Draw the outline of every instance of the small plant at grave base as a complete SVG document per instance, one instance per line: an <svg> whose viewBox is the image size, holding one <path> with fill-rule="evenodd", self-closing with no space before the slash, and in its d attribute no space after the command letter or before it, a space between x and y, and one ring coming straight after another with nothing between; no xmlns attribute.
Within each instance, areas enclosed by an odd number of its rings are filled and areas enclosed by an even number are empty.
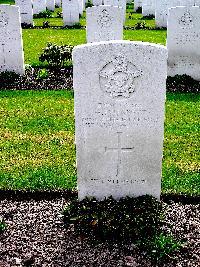
<svg viewBox="0 0 200 267"><path fill-rule="evenodd" d="M48 78L49 77L49 73L47 69L40 69L37 74L37 79L39 80L43 80Z"/></svg>
<svg viewBox="0 0 200 267"><path fill-rule="evenodd" d="M138 7L136 11L136 13L142 13L142 7Z"/></svg>
<svg viewBox="0 0 200 267"><path fill-rule="evenodd" d="M43 21L43 26L41 27L45 28L49 28L50 26L50 25L49 21Z"/></svg>
<svg viewBox="0 0 200 267"><path fill-rule="evenodd" d="M146 20L151 20L155 19L155 17L152 13L152 15L143 16L142 20L143 19Z"/></svg>
<svg viewBox="0 0 200 267"><path fill-rule="evenodd" d="M49 43L48 43L46 48L43 51L43 52L39 58L39 59L41 62L45 62L46 61L49 65L49 67L60 68L64 67L65 64L72 60L72 51L73 47L68 45L63 45L59 46L55 44Z"/></svg>
<svg viewBox="0 0 200 267"><path fill-rule="evenodd" d="M5 72L1 72L0 75L0 87L3 87L5 85L9 85L14 83L17 82L18 78L19 80L20 75L14 72L6 71Z"/></svg>
<svg viewBox="0 0 200 267"><path fill-rule="evenodd" d="M142 22L137 22L134 27L136 30L143 29L147 29L147 25L146 25L145 21L140 21Z"/></svg>
<svg viewBox="0 0 200 267"><path fill-rule="evenodd" d="M35 27L31 24L23 23L22 23L21 24L22 29L30 29Z"/></svg>
<svg viewBox="0 0 200 267"><path fill-rule="evenodd" d="M165 259L170 258L170 257L173 253L178 251L183 247L183 243L180 242L175 240L173 237L173 236L161 233L157 235L148 242L142 244L142 247L146 249L148 253L148 254L154 262L158 262L157 263L162 261Z"/></svg>
<svg viewBox="0 0 200 267"><path fill-rule="evenodd" d="M90 0L85 4L85 8L92 7L93 5L91 1L92 0Z"/></svg>
<svg viewBox="0 0 200 267"><path fill-rule="evenodd" d="M80 22L78 22L70 26L69 25L62 27L65 29L81 29L83 27Z"/></svg>
<svg viewBox="0 0 200 267"><path fill-rule="evenodd" d="M0 233L1 233L6 230L7 227L6 224L2 218L0 216Z"/></svg>
<svg viewBox="0 0 200 267"><path fill-rule="evenodd" d="M58 11L56 15L57 18L62 18L63 17L63 13L59 11Z"/></svg>
<svg viewBox="0 0 200 267"><path fill-rule="evenodd" d="M40 12L39 14L34 14L33 17L36 18L49 18L53 17L52 13L53 15L53 12L49 10L45 10L47 11Z"/></svg>
<svg viewBox="0 0 200 267"><path fill-rule="evenodd" d="M162 208L161 203L151 196L143 196L136 198L126 197L117 201L110 197L102 201L98 201L94 198L90 199L87 198L81 201L74 200L64 208L64 221L67 228L70 224L74 224L75 233L83 237L88 237L92 240L111 241L135 240L139 240L143 237L147 238L151 238L155 236L159 225L160 225L161 213Z"/></svg>
<svg viewBox="0 0 200 267"><path fill-rule="evenodd" d="M167 79L167 91L174 92L184 92L199 93L200 91L200 82L195 80L191 77L185 74L186 75L175 75L174 77L170 77L170 75Z"/></svg>

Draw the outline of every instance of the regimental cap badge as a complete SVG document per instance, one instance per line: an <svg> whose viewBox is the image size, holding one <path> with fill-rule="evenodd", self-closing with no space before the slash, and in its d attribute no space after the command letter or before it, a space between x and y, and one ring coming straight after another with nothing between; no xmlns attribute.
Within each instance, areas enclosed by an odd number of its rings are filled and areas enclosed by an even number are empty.
<svg viewBox="0 0 200 267"><path fill-rule="evenodd" d="M5 27L8 23L8 17L6 13L4 11L0 10L0 28L3 27Z"/></svg>
<svg viewBox="0 0 200 267"><path fill-rule="evenodd" d="M136 78L142 75L142 71L138 69L135 65L127 60L125 56L121 55L120 55L116 57L112 60L112 61L106 64L101 70L99 76L101 89L107 94L111 97L114 98L119 99L128 98L132 95L135 90L135 86L134 82L135 78Z"/></svg>

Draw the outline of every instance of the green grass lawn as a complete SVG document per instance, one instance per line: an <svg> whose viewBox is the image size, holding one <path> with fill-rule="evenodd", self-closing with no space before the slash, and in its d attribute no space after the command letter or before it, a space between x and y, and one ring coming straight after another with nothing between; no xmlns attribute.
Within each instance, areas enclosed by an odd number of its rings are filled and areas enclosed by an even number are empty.
<svg viewBox="0 0 200 267"><path fill-rule="evenodd" d="M0 175L0 188L25 189L33 189L31 190L43 189L74 188L76 184L74 133L73 96L72 92L68 91L9 91L5 92L0 92L0 161L1 168ZM197 156L198 152L199 131L198 126L200 99L198 95L167 93L164 153L163 168L162 193L182 193L191 195L200 193L199 163Z"/></svg>
<svg viewBox="0 0 200 267"><path fill-rule="evenodd" d="M73 94L69 91L46 91L42 92L38 91L9 91L0 93L0 188L25 189L38 190L36 189L71 188L76 187L75 149L74 141ZM198 121L199 117L200 99L198 95L173 93L167 95L163 168L162 193L182 193L191 195L200 193L199 174L198 143L200 138ZM86 43L86 31L83 29L57 29L49 28L47 29L24 29L23 32L25 63L35 66L44 66L37 60L48 42L59 44L65 44L76 45ZM124 30L124 39L129 40L149 42L166 45L166 30ZM133 26L141 22L145 22L148 27L155 28L155 20L144 20L141 14L133 13L133 5L127 6L126 26ZM53 14L54 18L42 19L34 19L35 26L41 26L44 21L49 21L51 26L62 26L62 19L57 17L57 13L61 9L57 9ZM80 24L85 27L85 12L80 20ZM11 0L0 0L0 3L15 3Z"/></svg>

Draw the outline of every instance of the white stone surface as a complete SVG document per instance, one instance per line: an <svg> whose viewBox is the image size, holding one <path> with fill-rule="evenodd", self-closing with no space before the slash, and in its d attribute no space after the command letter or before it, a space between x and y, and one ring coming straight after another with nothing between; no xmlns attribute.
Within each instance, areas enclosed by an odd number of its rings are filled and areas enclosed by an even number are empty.
<svg viewBox="0 0 200 267"><path fill-rule="evenodd" d="M71 26L79 22L79 7L78 0L62 0L62 4L63 16L64 26Z"/></svg>
<svg viewBox="0 0 200 267"><path fill-rule="evenodd" d="M82 0L78 0L79 9L79 13L82 17L83 14L84 8L84 1Z"/></svg>
<svg viewBox="0 0 200 267"><path fill-rule="evenodd" d="M142 7L142 1L144 0L134 0L134 11L136 12L138 8Z"/></svg>
<svg viewBox="0 0 200 267"><path fill-rule="evenodd" d="M102 0L93 0L92 2L94 6L104 5L103 4L104 1Z"/></svg>
<svg viewBox="0 0 200 267"><path fill-rule="evenodd" d="M94 6L90 8L87 8L86 13L86 19L87 25L86 29L87 31L87 43L103 41L118 40L122 40L123 38L123 27L124 15L123 10L121 7L109 6L103 5L105 6Z"/></svg>
<svg viewBox="0 0 200 267"><path fill-rule="evenodd" d="M55 0L55 5L59 7L63 6L62 5L62 1L60 0Z"/></svg>
<svg viewBox="0 0 200 267"><path fill-rule="evenodd" d="M155 0L143 0L142 5L142 15L145 16L154 15L155 17Z"/></svg>
<svg viewBox="0 0 200 267"><path fill-rule="evenodd" d="M174 76L177 74L181 75L186 74L192 77L197 80L200 80L200 7L179 7L173 8L169 10L168 24L167 37L168 59L168 76Z"/></svg>
<svg viewBox="0 0 200 267"><path fill-rule="evenodd" d="M155 16L156 26L159 27L167 27L167 23L168 13L169 8L175 7L177 6L181 6L181 0L155 0Z"/></svg>
<svg viewBox="0 0 200 267"><path fill-rule="evenodd" d="M124 21L125 23L126 15L126 0L104 0L104 5L107 5L121 7L123 9L124 17Z"/></svg>
<svg viewBox="0 0 200 267"><path fill-rule="evenodd" d="M30 0L15 0L15 4L17 7L18 5L20 9L21 23L25 23L29 25L32 25L32 27L34 23L33 22L33 14L32 1Z"/></svg>
<svg viewBox="0 0 200 267"><path fill-rule="evenodd" d="M124 41L109 41L77 46L73 52L73 75L75 98L76 143L79 199L92 196L102 199L111 195L117 199L127 196L138 196L148 194L160 198L164 123L164 111L167 68L167 51L165 47L148 43Z"/></svg>
<svg viewBox="0 0 200 267"><path fill-rule="evenodd" d="M48 10L53 11L55 10L55 0L46 0L46 6Z"/></svg>
<svg viewBox="0 0 200 267"><path fill-rule="evenodd" d="M46 0L32 0L33 4L33 14L38 14L44 11L46 11Z"/></svg>
<svg viewBox="0 0 200 267"><path fill-rule="evenodd" d="M6 5L0 5L0 72L7 71L12 71L17 73L23 75L25 70L24 67L24 61L23 48L22 37L21 24L19 7L18 6Z"/></svg>

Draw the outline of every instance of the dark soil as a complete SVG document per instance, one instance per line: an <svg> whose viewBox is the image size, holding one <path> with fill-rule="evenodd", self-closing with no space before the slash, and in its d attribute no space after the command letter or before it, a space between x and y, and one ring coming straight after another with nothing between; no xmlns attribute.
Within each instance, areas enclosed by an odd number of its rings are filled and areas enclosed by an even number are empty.
<svg viewBox="0 0 200 267"><path fill-rule="evenodd" d="M14 90L57 90L68 89L72 88L72 73L73 75L72 67L65 68L57 70L55 69L48 69L48 77L46 78L40 78L38 74L40 70L39 68L34 68L30 67L26 69L25 74L24 76L19 76L10 81L5 81L7 80L2 81L0 76L0 90L9 90L7 89Z"/></svg>
<svg viewBox="0 0 200 267"><path fill-rule="evenodd" d="M130 243L124 244L112 244L102 243L97 245L93 245L87 241L75 236L73 226L68 230L64 229L62 213L63 205L67 202L66 196L62 195L62 197L53 199L30 199L23 200L19 198L5 198L1 197L0 206L0 214L4 219L7 225L7 230L0 235L0 267L7 266L34 266L49 267L53 266L86 267L98 267L103 266L108 267L125 266L144 267L149 266L176 267L196 267L200 266L200 217L199 219L200 204L177 203L172 201L163 202L163 206L165 210L165 218L163 224L164 231L168 233L172 233L174 237L185 242L185 244L181 252L177 253L175 252L172 257L157 265L150 260L145 253L140 252L135 245Z"/></svg>

